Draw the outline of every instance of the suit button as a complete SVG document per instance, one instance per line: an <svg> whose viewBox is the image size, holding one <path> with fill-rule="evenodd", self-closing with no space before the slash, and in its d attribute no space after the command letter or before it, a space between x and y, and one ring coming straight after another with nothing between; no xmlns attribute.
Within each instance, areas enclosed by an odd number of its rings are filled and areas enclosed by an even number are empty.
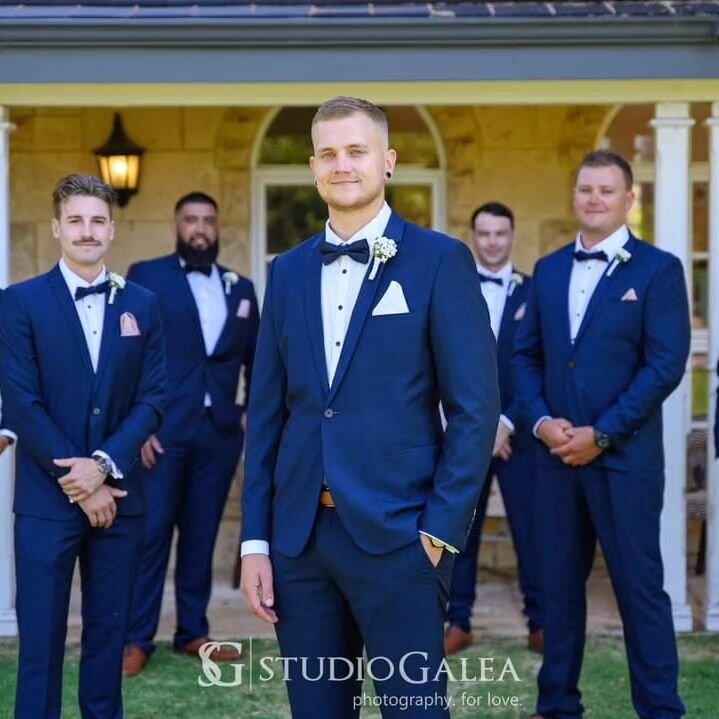
<svg viewBox="0 0 719 719"><path fill-rule="evenodd" d="M570 360L567 364L567 367L570 368L570 369L575 367L575 365L574 361Z"/></svg>
<svg viewBox="0 0 719 719"><path fill-rule="evenodd" d="M328 419L332 419L335 414L335 411L329 408L324 411L324 417Z"/></svg>
<svg viewBox="0 0 719 719"><path fill-rule="evenodd" d="M94 409L93 407L92 413L93 415L98 416L102 413L101 412L100 408L96 407Z"/></svg>

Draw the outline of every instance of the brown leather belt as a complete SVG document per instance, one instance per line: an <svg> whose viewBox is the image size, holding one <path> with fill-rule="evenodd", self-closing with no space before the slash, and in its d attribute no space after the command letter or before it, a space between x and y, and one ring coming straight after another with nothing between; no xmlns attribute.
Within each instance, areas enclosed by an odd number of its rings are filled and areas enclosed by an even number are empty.
<svg viewBox="0 0 719 719"><path fill-rule="evenodd" d="M335 504L331 492L327 489L322 489L320 496L320 504L325 507L330 508L334 508Z"/></svg>

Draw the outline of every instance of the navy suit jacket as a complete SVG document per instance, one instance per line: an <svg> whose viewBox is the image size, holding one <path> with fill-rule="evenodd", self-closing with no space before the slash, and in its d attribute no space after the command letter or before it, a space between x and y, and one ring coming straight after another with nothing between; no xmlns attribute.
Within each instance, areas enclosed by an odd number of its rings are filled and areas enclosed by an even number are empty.
<svg viewBox="0 0 719 719"><path fill-rule="evenodd" d="M309 538L317 510L323 477L332 491L340 519L357 544L372 554L386 553L417 540L420 529L456 547L463 548L490 459L499 413L495 344L472 255L463 243L407 223L393 213L384 234L397 242L398 254L381 266L375 280L364 279L350 322L333 383L328 387L321 309L321 233L272 261L260 329L250 405L243 499L243 540L261 539L288 556L298 556ZM409 309L407 314L372 316L372 311L393 280L401 284ZM439 406L441 399L448 426L443 434Z"/></svg>
<svg viewBox="0 0 719 719"><path fill-rule="evenodd" d="M205 394L209 393L212 403L210 413L215 426L224 433L241 435L241 417L246 407L236 404L241 367L245 367L245 395L249 393L251 375L259 320L257 303L253 285L249 280L241 277L225 296L227 307L227 319L212 355L207 356L197 307L185 271L181 266L177 253L164 257L135 264L128 270L128 278L155 293L159 300L162 313L167 354L168 389L165 418L158 434L162 444L190 441L196 437L204 411ZM245 317L238 317L238 309L243 300L249 302L249 314ZM226 268L218 266L220 274L227 272Z"/></svg>
<svg viewBox="0 0 719 719"><path fill-rule="evenodd" d="M512 362L517 393L526 406L531 427L543 416L564 417L577 426L590 425L611 436L614 446L596 459L594 464L622 471L652 471L664 469L661 404L680 382L685 371L690 347L690 324L687 291L682 265L676 257L630 236L624 248L632 254L628 262L617 265L610 277L606 271L592 296L574 343L570 341L568 293L573 260L574 242L540 260L536 265L525 318L518 330ZM540 443L539 462L554 464L560 462ZM622 299L631 289L636 296L634 301Z"/></svg>
<svg viewBox="0 0 719 719"><path fill-rule="evenodd" d="M515 425L515 434L512 440L512 444L515 449L520 445L527 445L526 419L521 409L521 404L514 390L511 365L511 357L517 329L526 311L526 304L529 296L531 281L529 276L515 271L515 273L523 278L522 284L515 284L511 294L507 294L497 339L497 351L498 373L501 402L501 412Z"/></svg>
<svg viewBox="0 0 719 719"><path fill-rule="evenodd" d="M58 265L51 272L10 287L3 293L0 314L0 382L6 421L18 435L15 499L15 513L51 519L70 519L83 510L69 502L56 481L68 471L53 464L54 458L89 457L96 449L107 453L125 477L121 479L108 478L108 483L130 492L127 497L118 500L118 514L138 514L144 511L142 484L138 461L141 445L160 423L165 383L165 359L159 308L154 295L129 282L106 307L97 373L93 371L89 352L75 305ZM135 316L141 335L121 336L120 318L126 311Z"/></svg>

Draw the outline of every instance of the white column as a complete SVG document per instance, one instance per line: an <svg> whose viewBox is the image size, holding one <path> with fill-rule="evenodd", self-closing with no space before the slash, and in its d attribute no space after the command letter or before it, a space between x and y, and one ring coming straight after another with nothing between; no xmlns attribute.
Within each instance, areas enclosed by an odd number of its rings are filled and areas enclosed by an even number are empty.
<svg viewBox="0 0 719 719"><path fill-rule="evenodd" d="M714 370L719 354L719 102L713 102L712 107L712 117L707 120L710 136L709 269L709 352L708 361L710 368L709 426L708 439L707 480L707 542L705 628L709 631L719 631L719 460L715 460L715 449L712 430L715 415L717 378Z"/></svg>
<svg viewBox="0 0 719 719"><path fill-rule="evenodd" d="M14 562L13 555L13 516L12 512L13 490L13 450L7 450L0 458L0 636L17 635L17 627L15 611ZM10 275L10 234L9 135L12 129L7 109L0 105L0 287L5 287L8 283Z"/></svg>
<svg viewBox="0 0 719 719"><path fill-rule="evenodd" d="M665 576L665 588L671 599L676 631L692 631L692 615L687 599L686 564L686 503L685 499L687 435L689 430L690 411L688 393L690 375L686 373L680 385L663 404L665 466L665 489L661 528L661 546ZM689 232L690 220L690 179L689 174L690 152L690 131L694 121L690 118L688 103L658 103L652 125L655 129L655 241L657 246L678 256L684 266L688 286L691 286Z"/></svg>

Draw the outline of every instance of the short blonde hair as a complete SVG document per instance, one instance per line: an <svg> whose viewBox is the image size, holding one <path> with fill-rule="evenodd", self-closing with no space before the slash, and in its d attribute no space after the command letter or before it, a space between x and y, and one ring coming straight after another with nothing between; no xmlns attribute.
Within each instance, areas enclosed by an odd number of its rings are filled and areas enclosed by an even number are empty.
<svg viewBox="0 0 719 719"><path fill-rule="evenodd" d="M108 205L110 217L112 219L113 209L116 204L117 198L115 191L99 179L93 176L76 173L62 178L55 187L52 197L54 218L60 219L62 204L72 196L86 196L95 197L103 201Z"/></svg>
<svg viewBox="0 0 719 719"><path fill-rule="evenodd" d="M354 114L363 114L378 125L388 137L389 132L387 116L381 108L366 100L358 98L343 96L337 96L319 106L312 120L312 128L322 121L345 118Z"/></svg>

